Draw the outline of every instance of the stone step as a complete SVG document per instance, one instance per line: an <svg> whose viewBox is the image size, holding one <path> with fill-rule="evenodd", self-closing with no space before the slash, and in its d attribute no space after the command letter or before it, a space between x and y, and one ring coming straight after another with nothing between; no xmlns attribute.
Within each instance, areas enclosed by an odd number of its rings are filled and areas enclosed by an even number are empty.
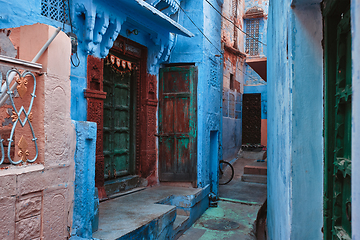
<svg viewBox="0 0 360 240"><path fill-rule="evenodd" d="M244 174L261 175L267 175L267 162L259 162L255 161L255 162L249 164L244 167Z"/></svg>
<svg viewBox="0 0 360 240"><path fill-rule="evenodd" d="M250 159L261 159L261 160L266 158L266 154L265 152L267 151L261 151L257 152L253 151L242 151L242 149L239 153L239 157L241 158Z"/></svg>
<svg viewBox="0 0 360 240"><path fill-rule="evenodd" d="M179 236L194 223L197 218L205 211L209 204L208 195L210 191L210 187L200 188L193 188L166 186L156 186L143 189L140 188L130 193L120 195L116 197L100 203L99 210L99 227L97 231L93 233L93 238L110 240L121 239L175 239Z"/></svg>
<svg viewBox="0 0 360 240"><path fill-rule="evenodd" d="M265 175L246 174L244 174L241 179L245 182L260 183L266 184L267 182L267 176Z"/></svg>
<svg viewBox="0 0 360 240"><path fill-rule="evenodd" d="M104 186L107 194L110 199L112 195L115 195L135 188L142 187L146 187L147 183L146 179L141 178L137 175L129 175L131 176L127 176L120 178L112 180L106 181Z"/></svg>
<svg viewBox="0 0 360 240"><path fill-rule="evenodd" d="M177 239L188 227L190 220L189 216L181 215L178 214L173 224L173 239Z"/></svg>

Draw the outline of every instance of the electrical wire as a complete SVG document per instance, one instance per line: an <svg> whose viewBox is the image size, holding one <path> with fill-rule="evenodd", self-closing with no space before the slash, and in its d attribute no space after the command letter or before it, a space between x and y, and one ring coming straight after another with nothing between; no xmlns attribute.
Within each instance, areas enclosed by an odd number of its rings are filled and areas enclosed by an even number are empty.
<svg viewBox="0 0 360 240"><path fill-rule="evenodd" d="M219 52L222 56L223 58L224 56L224 55L223 51L220 51L210 40L203 32L195 23L187 14L184 10L180 5L180 4L175 1L176 3L179 7L184 13L187 17L192 23L206 39L210 44L214 46L217 51L219 51ZM254 81L258 81L259 80L249 75L240 69L238 68L243 74L247 76Z"/></svg>
<svg viewBox="0 0 360 240"><path fill-rule="evenodd" d="M76 51L75 55L77 59L77 62L79 63L75 64L74 65L73 58L74 54L72 54L70 60L71 58L71 62L74 67L78 67L80 64L80 60Z"/></svg>
<svg viewBox="0 0 360 240"><path fill-rule="evenodd" d="M259 40L253 37L241 29L232 21L228 18L226 17L218 10L207 0L205 0L219 15L231 23L239 30L243 33L250 38L251 38L256 41L264 45L264 46L268 46L266 44Z"/></svg>
<svg viewBox="0 0 360 240"><path fill-rule="evenodd" d="M76 52L71 54L70 61L71 59L71 64L75 67L79 67L80 63L80 59L79 59L77 51ZM71 34L70 35L74 34L73 33L73 28L71 16L70 1L71 0L67 0L68 6L69 17L70 29ZM78 63L76 65L73 60L73 59L74 53L76 57ZM65 5L65 0L64 1L64 7ZM68 35L70 37L68 32L67 36ZM65 13L65 8L64 11Z"/></svg>
<svg viewBox="0 0 360 240"><path fill-rule="evenodd" d="M215 49L223 55L223 52L216 47L211 41L203 32L195 23L188 15L180 5L177 1L174 1L179 7L187 17L198 30L206 39L212 46L214 46Z"/></svg>

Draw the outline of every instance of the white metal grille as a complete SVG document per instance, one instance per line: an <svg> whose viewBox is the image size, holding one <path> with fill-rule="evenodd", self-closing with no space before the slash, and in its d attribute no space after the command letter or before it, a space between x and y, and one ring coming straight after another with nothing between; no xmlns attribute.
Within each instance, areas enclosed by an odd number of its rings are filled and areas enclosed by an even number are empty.
<svg viewBox="0 0 360 240"><path fill-rule="evenodd" d="M246 22L246 31L248 35L246 37L246 53L250 55L259 55L259 19L247 19Z"/></svg>
<svg viewBox="0 0 360 240"><path fill-rule="evenodd" d="M45 16L57 21L68 24L69 15L68 17L68 4L67 0L42 0L41 3L41 15Z"/></svg>

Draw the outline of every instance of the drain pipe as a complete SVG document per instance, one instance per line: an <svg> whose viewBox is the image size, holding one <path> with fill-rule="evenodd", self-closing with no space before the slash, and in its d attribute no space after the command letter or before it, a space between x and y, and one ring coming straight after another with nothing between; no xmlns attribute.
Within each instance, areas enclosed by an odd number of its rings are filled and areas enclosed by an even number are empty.
<svg viewBox="0 0 360 240"><path fill-rule="evenodd" d="M58 27L51 37L48 40L43 46L31 62L35 64L48 47L58 34L62 28ZM2 88L1 86L0 102L0 106L2 106L5 102L9 96L6 91L7 86L5 85L7 84L3 84ZM8 80L10 85L12 82L12 81L16 74L16 72L11 72ZM16 82L11 86L10 90L13 91L14 91L18 84Z"/></svg>

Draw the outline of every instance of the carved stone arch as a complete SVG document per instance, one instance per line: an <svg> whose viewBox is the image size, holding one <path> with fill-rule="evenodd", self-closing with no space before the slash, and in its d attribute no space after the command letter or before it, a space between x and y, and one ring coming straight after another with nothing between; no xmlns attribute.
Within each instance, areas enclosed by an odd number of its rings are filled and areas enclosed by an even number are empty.
<svg viewBox="0 0 360 240"><path fill-rule="evenodd" d="M243 17L245 19L257 18L261 18L265 16L264 14L264 10L261 8L257 6L255 6L251 8L246 11Z"/></svg>

